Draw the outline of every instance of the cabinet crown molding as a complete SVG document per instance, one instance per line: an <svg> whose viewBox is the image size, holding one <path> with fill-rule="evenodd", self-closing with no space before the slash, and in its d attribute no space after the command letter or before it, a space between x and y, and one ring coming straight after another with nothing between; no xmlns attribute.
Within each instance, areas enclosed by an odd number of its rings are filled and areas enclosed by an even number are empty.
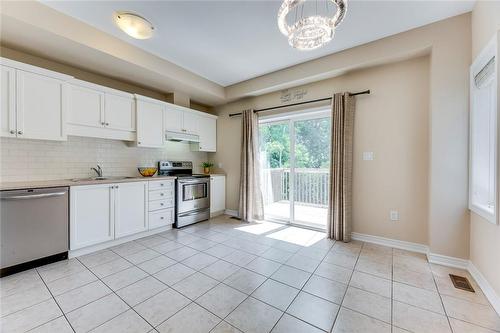
<svg viewBox="0 0 500 333"><path fill-rule="evenodd" d="M0 64L4 66L10 67L21 70L46 76L64 81L68 81L74 78L69 75L64 74L32 65L20 62L6 58L0 56Z"/></svg>

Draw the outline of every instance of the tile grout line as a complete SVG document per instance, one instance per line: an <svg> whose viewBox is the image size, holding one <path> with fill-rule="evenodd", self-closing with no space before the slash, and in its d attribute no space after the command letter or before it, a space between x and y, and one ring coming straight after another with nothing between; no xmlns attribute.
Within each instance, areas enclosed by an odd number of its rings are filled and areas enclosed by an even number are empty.
<svg viewBox="0 0 500 333"><path fill-rule="evenodd" d="M41 276L38 270L38 269L35 268L35 270L38 275L44 284L46 288L50 294L52 298L52 299L56 304L67 322L72 330L74 331L72 332L76 332L76 331L73 326L70 322L66 316L66 315L62 309L52 293L52 291L50 290L45 282ZM52 320L43 323L43 324L33 328L34 329L41 326L46 324L52 321ZM54 320L58 318L53 319Z"/></svg>
<svg viewBox="0 0 500 333"><path fill-rule="evenodd" d="M287 311L300 294L303 290L303 289L307 284L318 268L321 264L328 253L332 248L335 245L336 241L334 241L334 242L327 252L323 257L320 262L305 282L299 290L299 291L283 312L280 317L273 326L269 332L270 332L275 328L278 323L283 317L285 313L296 318L301 321L306 323L323 331L325 331L324 330L314 325L288 313L287 312ZM333 324L335 323L336 317L335 318ZM339 306L339 312L340 310L340 304ZM330 302L334 304L336 303Z"/></svg>
<svg viewBox="0 0 500 333"><path fill-rule="evenodd" d="M132 310L147 323L154 329L156 328L152 325L144 318L132 307L124 300L108 285L98 277L84 264L82 263L92 274L98 278L98 280L111 290L111 293L104 296L98 299L98 300L103 298L111 294L113 294L116 296L130 308L126 310L109 319L95 327L90 330L94 330L99 327L116 318L117 317L130 310ZM120 290L133 284L134 283L131 284L119 289ZM93 303L91 302L87 304L86 305ZM118 253L117 255L121 257ZM126 259L122 257L122 258L126 260ZM93 302L96 301L95 299ZM76 310L71 310L73 311L77 310L75 309Z"/></svg>

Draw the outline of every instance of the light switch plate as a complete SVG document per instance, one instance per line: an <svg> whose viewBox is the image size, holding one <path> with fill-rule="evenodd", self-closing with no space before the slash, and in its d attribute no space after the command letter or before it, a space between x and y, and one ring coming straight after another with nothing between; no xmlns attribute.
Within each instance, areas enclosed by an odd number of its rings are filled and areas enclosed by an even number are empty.
<svg viewBox="0 0 500 333"><path fill-rule="evenodd" d="M368 161L374 160L374 153L372 152L363 152L363 160Z"/></svg>
<svg viewBox="0 0 500 333"><path fill-rule="evenodd" d="M399 212L396 210L391 210L390 213L390 220L393 221L399 221Z"/></svg>

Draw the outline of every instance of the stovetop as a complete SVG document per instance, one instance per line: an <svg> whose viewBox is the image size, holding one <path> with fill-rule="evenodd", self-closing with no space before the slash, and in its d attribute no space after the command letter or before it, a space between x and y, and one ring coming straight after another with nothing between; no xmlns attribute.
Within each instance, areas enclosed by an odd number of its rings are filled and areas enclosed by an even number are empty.
<svg viewBox="0 0 500 333"><path fill-rule="evenodd" d="M204 178L209 177L209 175L203 174L193 174L193 163L186 161L158 161L158 176L175 176L179 178Z"/></svg>

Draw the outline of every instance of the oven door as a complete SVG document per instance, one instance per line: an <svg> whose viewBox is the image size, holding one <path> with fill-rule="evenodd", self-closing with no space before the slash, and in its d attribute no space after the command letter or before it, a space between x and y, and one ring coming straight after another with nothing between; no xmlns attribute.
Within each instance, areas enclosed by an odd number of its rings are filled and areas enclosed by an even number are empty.
<svg viewBox="0 0 500 333"><path fill-rule="evenodd" d="M210 207L210 177L205 178L200 178L178 179L177 182L177 210L179 214L192 211L205 209Z"/></svg>

